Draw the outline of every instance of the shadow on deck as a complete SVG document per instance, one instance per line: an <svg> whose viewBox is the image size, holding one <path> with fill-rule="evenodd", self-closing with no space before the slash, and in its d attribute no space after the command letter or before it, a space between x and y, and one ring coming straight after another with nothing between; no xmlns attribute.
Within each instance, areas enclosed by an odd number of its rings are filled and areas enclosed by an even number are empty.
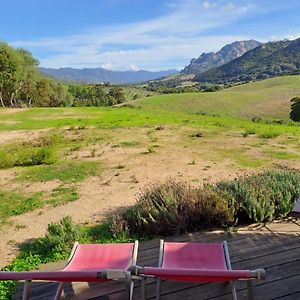
<svg viewBox="0 0 300 300"><path fill-rule="evenodd" d="M254 282L256 299L265 300L273 299L292 300L300 299L300 221L290 220L283 222L275 222L266 226L252 226L240 229L236 232L232 233L218 231L207 233L196 233L170 237L164 240L169 241L219 242L225 240L229 242L229 248L233 269L248 269L265 268L267 275L266 280ZM163 282L161 300L192 299L213 299L218 300L231 298L229 286L223 283L207 283L195 284L184 282L169 282ZM124 284L117 282L110 282L97 284L78 283L66 284L62 299L118 300L124 298ZM141 243L138 256L138 265L156 266L158 261L158 254L159 240L154 240ZM33 284L30 299L53 299L57 287L56 283L37 282ZM149 280L147 284L147 299L155 299L155 280ZM246 284L241 282L237 286L238 295L239 299L246 299ZM64 263L44 265L43 270L53 270L62 269ZM140 299L141 290L138 282L134 289L134 299ZM20 284L19 290L16 294L14 299L21 299L22 284Z"/></svg>

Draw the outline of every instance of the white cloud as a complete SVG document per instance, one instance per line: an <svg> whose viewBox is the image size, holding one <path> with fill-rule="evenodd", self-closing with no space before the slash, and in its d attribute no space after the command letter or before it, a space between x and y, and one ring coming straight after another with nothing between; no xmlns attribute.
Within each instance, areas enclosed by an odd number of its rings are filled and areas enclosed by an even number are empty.
<svg viewBox="0 0 300 300"><path fill-rule="evenodd" d="M113 70L114 68L113 64L110 62L107 63L103 64L102 63L101 68L103 68L109 70Z"/></svg>
<svg viewBox="0 0 300 300"><path fill-rule="evenodd" d="M10 44L19 47L24 47L36 53L44 53L44 58L40 59L41 65L47 67L96 67L101 66L111 69L159 69L177 66L179 61L188 63L190 58L199 56L204 51L216 51L225 44L235 40L249 38L245 36L205 36L206 30L214 29L235 21L246 14L247 10L245 5L235 6L224 0L205 1L195 0L173 0L169 5L169 13L161 17L139 22L106 27L97 28L75 35L29 41L15 41ZM46 54L50 51L51 55Z"/></svg>
<svg viewBox="0 0 300 300"><path fill-rule="evenodd" d="M216 7L216 4L210 1L205 1L202 3L202 7L205 9L210 9Z"/></svg>
<svg viewBox="0 0 300 300"><path fill-rule="evenodd" d="M235 9L236 8L234 4L235 3L229 2L227 3L223 6L221 8L222 10L227 11L231 11Z"/></svg>

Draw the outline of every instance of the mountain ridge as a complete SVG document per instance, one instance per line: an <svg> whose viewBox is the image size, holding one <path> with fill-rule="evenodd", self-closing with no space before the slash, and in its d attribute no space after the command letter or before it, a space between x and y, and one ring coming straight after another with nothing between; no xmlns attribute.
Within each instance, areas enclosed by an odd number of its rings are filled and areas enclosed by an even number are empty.
<svg viewBox="0 0 300 300"><path fill-rule="evenodd" d="M178 73L178 70L169 70L153 72L149 71L142 70L136 71L131 70L127 71L115 71L109 70L102 68L87 68L77 69L68 67L56 69L52 68L48 68L40 67L40 71L45 75L52 77L56 79L68 82L93 83L101 83L108 82L116 84L139 83L154 79L156 79Z"/></svg>
<svg viewBox="0 0 300 300"><path fill-rule="evenodd" d="M190 62L190 64L183 69L179 74L192 74L196 75L197 74L202 73L212 68L218 67L231 61L241 56L248 51L253 49L263 44L253 39L250 40L238 41L228 44L224 46L217 52L202 53L197 59L193 58Z"/></svg>
<svg viewBox="0 0 300 300"><path fill-rule="evenodd" d="M240 57L219 67L211 69L195 76L194 80L199 82L216 83L244 82L248 81L264 79L283 75L296 74L300 72L300 38L293 40L287 40L265 43L251 50L250 50Z"/></svg>

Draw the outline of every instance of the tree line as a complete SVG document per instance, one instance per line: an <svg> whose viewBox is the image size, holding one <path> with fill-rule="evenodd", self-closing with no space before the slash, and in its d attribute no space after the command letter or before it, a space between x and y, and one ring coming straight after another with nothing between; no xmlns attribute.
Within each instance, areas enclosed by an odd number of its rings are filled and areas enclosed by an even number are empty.
<svg viewBox="0 0 300 300"><path fill-rule="evenodd" d="M34 58L30 52L24 49L15 49L4 42L0 42L0 106L5 107L48 107L71 106L111 106L125 101L125 97L124 92L121 87L116 86L100 85L64 84L53 79L45 76L40 73L38 68L39 62Z"/></svg>

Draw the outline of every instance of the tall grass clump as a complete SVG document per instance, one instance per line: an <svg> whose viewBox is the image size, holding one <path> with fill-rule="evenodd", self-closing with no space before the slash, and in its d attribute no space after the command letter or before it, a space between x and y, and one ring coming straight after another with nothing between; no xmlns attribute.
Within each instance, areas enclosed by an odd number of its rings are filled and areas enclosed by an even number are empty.
<svg viewBox="0 0 300 300"><path fill-rule="evenodd" d="M45 146L45 147L21 146L12 146L4 148L5 149L0 149L0 169L9 168L17 166L30 166L39 165L50 164L54 163L56 159L54 150L50 147Z"/></svg>
<svg viewBox="0 0 300 300"><path fill-rule="evenodd" d="M171 234L221 226L232 223L233 219L233 212L229 205L227 200L222 196L209 189L193 188L187 184L170 180L165 183L149 186L138 198L137 204L124 213L123 218L126 222L131 234L148 235L160 235Z"/></svg>
<svg viewBox="0 0 300 300"><path fill-rule="evenodd" d="M296 200L300 195L300 174L292 171L265 171L265 172L257 175L253 175L240 178L233 181L223 181L218 183L215 188L218 191L229 193L234 200L235 201L236 209L235 219L239 222L268 222L280 217L285 217L292 209Z"/></svg>

